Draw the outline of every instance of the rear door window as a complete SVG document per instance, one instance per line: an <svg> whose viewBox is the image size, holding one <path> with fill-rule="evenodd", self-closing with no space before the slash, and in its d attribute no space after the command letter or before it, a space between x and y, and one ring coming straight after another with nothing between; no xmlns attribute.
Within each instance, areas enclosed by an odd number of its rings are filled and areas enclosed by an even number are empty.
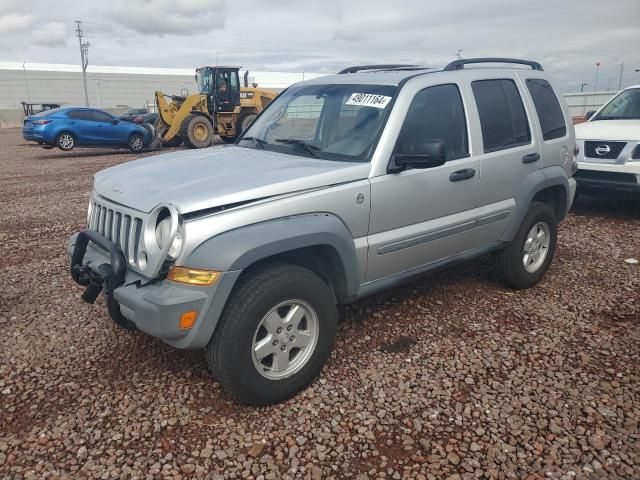
<svg viewBox="0 0 640 480"><path fill-rule="evenodd" d="M514 81L509 79L493 79L491 80L480 80L472 82L472 88L479 113L485 153L511 148L531 143L531 135L528 121L522 100Z"/></svg>
<svg viewBox="0 0 640 480"><path fill-rule="evenodd" d="M71 111L67 112L66 116L72 119L76 120L93 121L93 118L90 111L84 110L78 110L74 111Z"/></svg>
<svg viewBox="0 0 640 480"><path fill-rule="evenodd" d="M552 87L546 80L540 79L526 79L527 87L532 97L541 126L544 141L565 137L567 130L563 112L557 97Z"/></svg>

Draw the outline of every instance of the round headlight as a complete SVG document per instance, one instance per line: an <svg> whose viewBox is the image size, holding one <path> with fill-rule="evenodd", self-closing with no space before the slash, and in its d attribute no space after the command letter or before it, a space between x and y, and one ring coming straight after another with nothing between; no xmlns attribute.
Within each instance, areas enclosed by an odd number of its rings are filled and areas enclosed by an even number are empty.
<svg viewBox="0 0 640 480"><path fill-rule="evenodd" d="M160 249L164 249L166 246L171 234L171 216L166 216L158 221L155 232L157 244ZM174 238L168 252L168 257L174 258L179 254L182 244L181 229L179 225Z"/></svg>
<svg viewBox="0 0 640 480"><path fill-rule="evenodd" d="M166 216L156 224L156 238L159 248L163 249L169 239L171 231L171 216Z"/></svg>

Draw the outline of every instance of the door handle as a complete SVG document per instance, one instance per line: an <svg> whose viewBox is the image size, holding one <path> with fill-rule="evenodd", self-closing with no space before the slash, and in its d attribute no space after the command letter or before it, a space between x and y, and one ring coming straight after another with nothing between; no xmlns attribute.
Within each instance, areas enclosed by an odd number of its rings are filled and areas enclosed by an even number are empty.
<svg viewBox="0 0 640 480"><path fill-rule="evenodd" d="M530 154L524 155L522 158L522 163L532 163L537 161L541 158L539 153L532 153Z"/></svg>
<svg viewBox="0 0 640 480"><path fill-rule="evenodd" d="M451 173L450 177L450 181L454 182L461 181L467 179L469 179L475 176L475 169L471 168L461 170Z"/></svg>

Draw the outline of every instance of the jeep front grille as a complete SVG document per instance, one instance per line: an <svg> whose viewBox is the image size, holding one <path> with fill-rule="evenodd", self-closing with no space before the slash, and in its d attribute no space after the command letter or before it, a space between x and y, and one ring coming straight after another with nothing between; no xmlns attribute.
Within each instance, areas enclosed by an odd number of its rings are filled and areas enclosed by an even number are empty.
<svg viewBox="0 0 640 480"><path fill-rule="evenodd" d="M128 262L132 265L136 265L138 253L138 247L142 229L143 222L141 218L131 215L119 210L116 206L103 204L93 200L92 208L88 226L89 229L97 232L116 244L123 252Z"/></svg>

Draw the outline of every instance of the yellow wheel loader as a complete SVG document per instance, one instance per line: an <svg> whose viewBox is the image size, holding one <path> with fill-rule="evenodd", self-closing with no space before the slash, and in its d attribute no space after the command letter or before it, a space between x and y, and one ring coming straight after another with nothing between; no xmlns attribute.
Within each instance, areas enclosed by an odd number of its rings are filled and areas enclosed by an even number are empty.
<svg viewBox="0 0 640 480"><path fill-rule="evenodd" d="M218 134L225 142L232 143L238 136L276 96L275 91L248 86L248 70L244 76L244 87L240 88L239 67L230 67L206 66L196 69L196 82L200 93L186 96L168 95L156 90L155 97L160 120L156 131L163 146L177 146L182 143L191 148L203 148L211 145L214 134Z"/></svg>

